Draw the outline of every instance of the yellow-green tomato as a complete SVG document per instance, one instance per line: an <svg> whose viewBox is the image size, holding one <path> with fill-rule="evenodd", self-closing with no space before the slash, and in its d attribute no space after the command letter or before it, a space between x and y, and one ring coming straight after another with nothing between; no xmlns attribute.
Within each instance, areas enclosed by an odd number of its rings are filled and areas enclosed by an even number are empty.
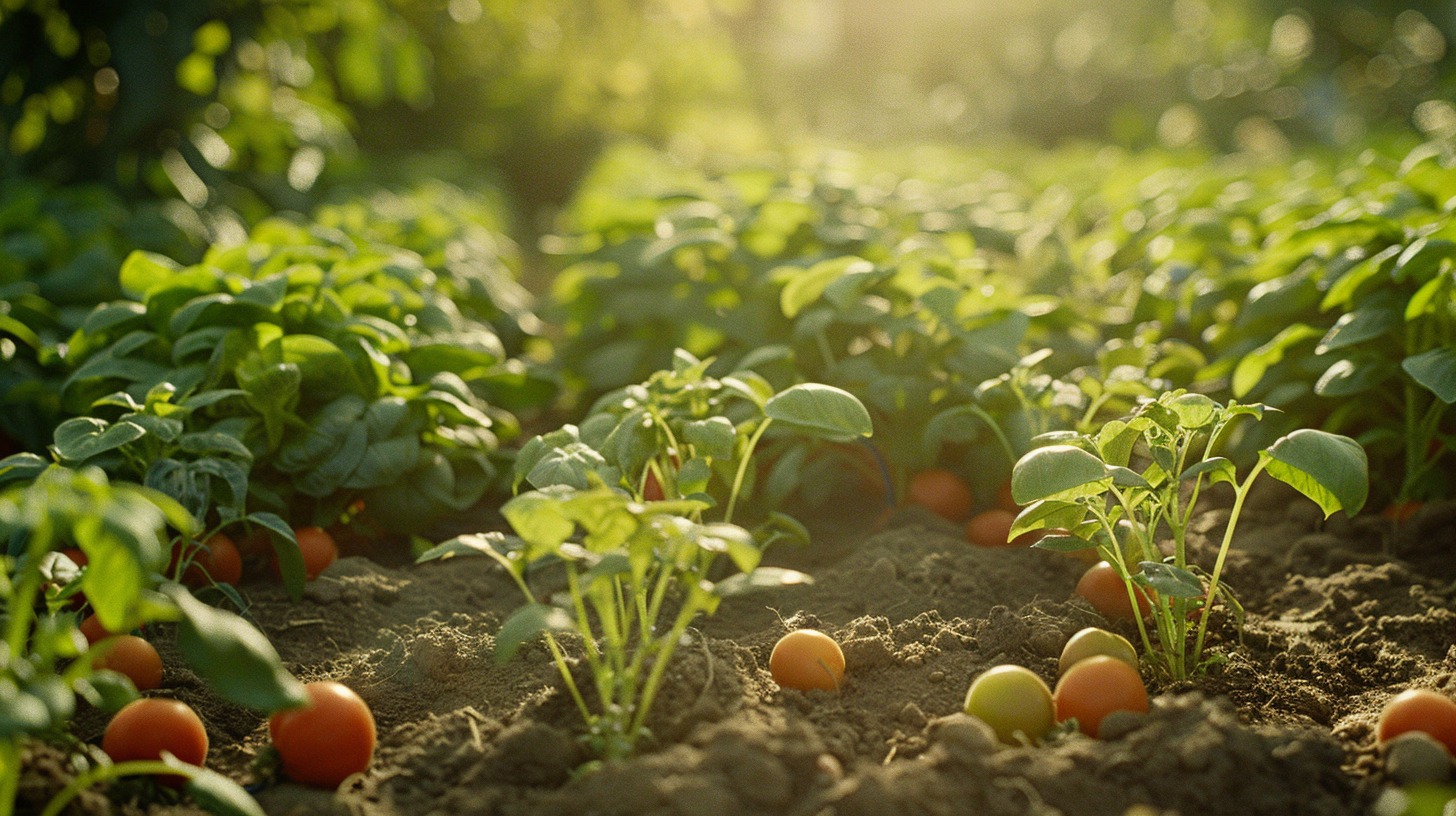
<svg viewBox="0 0 1456 816"><path fill-rule="evenodd" d="M1093 656L1102 655L1113 657L1127 663L1134 668L1138 668L1138 657L1132 644L1121 635L1096 627L1087 627L1074 634L1064 647L1059 660L1059 676L1080 660Z"/></svg>
<svg viewBox="0 0 1456 816"><path fill-rule="evenodd" d="M968 689L964 706L965 713L978 718L989 724L1001 742L1012 745L1039 740L1051 730L1055 723L1055 709L1051 692L1045 682L1037 675L1024 667L1013 665L1000 665L987 670L976 677Z"/></svg>

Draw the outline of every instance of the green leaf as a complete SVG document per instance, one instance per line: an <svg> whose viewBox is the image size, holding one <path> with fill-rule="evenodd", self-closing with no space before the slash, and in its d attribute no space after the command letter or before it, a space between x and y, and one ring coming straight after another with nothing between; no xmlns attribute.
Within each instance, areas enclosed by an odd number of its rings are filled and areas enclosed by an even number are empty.
<svg viewBox="0 0 1456 816"><path fill-rule="evenodd" d="M1316 346L1315 353L1321 354L1355 345L1381 336L1401 325L1402 311L1398 296L1390 292L1382 292L1356 309L1341 316Z"/></svg>
<svg viewBox="0 0 1456 816"><path fill-rule="evenodd" d="M1069 501L1101 494L1112 481L1104 463L1091 453L1072 445L1052 445L1031 450L1014 465L1011 482L1013 499L1020 505L1028 505L1038 500L1049 499Z"/></svg>
<svg viewBox="0 0 1456 816"><path fill-rule="evenodd" d="M415 564L438 560L445 560L456 557L469 557L486 556L498 558L509 549L508 540L504 534L494 531L485 533L460 535L429 548L416 557ZM520 541L511 536L519 547Z"/></svg>
<svg viewBox="0 0 1456 816"><path fill-rule="evenodd" d="M1456 402L1456 348L1436 348L1404 359L1401 364L1402 369L1420 385L1433 393L1442 401L1448 404Z"/></svg>
<svg viewBox="0 0 1456 816"><path fill-rule="evenodd" d="M1396 374L1396 368L1392 361L1380 358L1350 358L1336 361L1327 368L1316 382L1314 390L1320 396L1331 398L1349 397L1370 391Z"/></svg>
<svg viewBox="0 0 1456 816"><path fill-rule="evenodd" d="M1165 563L1144 561L1139 564L1147 584L1162 596L1181 598L1194 598L1203 596L1206 592L1200 578L1187 570Z"/></svg>
<svg viewBox="0 0 1456 816"><path fill-rule="evenodd" d="M309 702L302 683L285 670L275 649L264 635L241 617L198 601L180 585L168 584L163 589L177 605L182 614L177 633L178 647L190 666L214 690L229 701L264 712L270 712L305 705Z"/></svg>
<svg viewBox="0 0 1456 816"><path fill-rule="evenodd" d="M1085 505L1075 502L1041 500L1032 503L1023 509L1015 519L1009 533L1009 539L1013 539L1025 533L1045 529L1058 529L1071 530L1076 528L1086 516L1088 511Z"/></svg>
<svg viewBox="0 0 1456 816"><path fill-rule="evenodd" d="M263 809L245 789L228 777L206 768L189 766L164 753L163 762L183 768L191 768L185 790L198 806L217 816L265 816Z"/></svg>
<svg viewBox="0 0 1456 816"><path fill-rule="evenodd" d="M1203 475L1208 475L1211 484L1226 483L1235 484L1237 475L1234 463L1225 457L1212 457L1212 458L1199 462L1185 469L1179 477L1179 481L1191 481Z"/></svg>
<svg viewBox="0 0 1456 816"><path fill-rule="evenodd" d="M213 431L197 431L183 434L177 441L183 451L204 456L232 456L245 461L252 461L253 457L252 452L239 440L227 434Z"/></svg>
<svg viewBox="0 0 1456 816"><path fill-rule="evenodd" d="M566 516L562 509L563 497L569 497L572 491L557 491L551 492L549 488L521 494L506 502L501 508L501 514L512 526L520 537L533 547L553 551L569 538L575 530L575 522Z"/></svg>
<svg viewBox="0 0 1456 816"><path fill-rule="evenodd" d="M179 264L167 257L154 253L137 250L130 253L122 263L119 274L120 285L124 292L136 299L143 299L148 292L169 282L181 268Z"/></svg>
<svg viewBox="0 0 1456 816"><path fill-rule="evenodd" d="M796 570L772 567L761 567L749 573L739 573L717 582L713 587L714 594L722 598L745 594L756 590L777 588L785 586L813 584L812 577Z"/></svg>
<svg viewBox="0 0 1456 816"><path fill-rule="evenodd" d="M541 455L526 476L526 481L536 488L543 488L555 485L564 485L580 490L587 490L592 486L590 474L597 474L610 483L615 483L619 475L599 452L582 442L573 442L561 447L551 448ZM615 475L611 480L606 479L606 475Z"/></svg>
<svg viewBox="0 0 1456 816"><path fill-rule="evenodd" d="M834 281L845 276L871 274L875 267L867 260L853 256L845 256L816 263L807 269L800 270L789 267L780 268L788 279L780 293L780 308L785 317L793 319L807 306L820 298L828 286Z"/></svg>
<svg viewBox="0 0 1456 816"><path fill-rule="evenodd" d="M1193 429L1203 428L1213 423L1218 416L1220 407L1216 401L1202 394L1186 393L1178 396L1168 402L1168 406L1178 418L1178 423L1182 428Z"/></svg>
<svg viewBox="0 0 1456 816"><path fill-rule="evenodd" d="M866 408L857 398L842 389L817 383L807 383L793 386L777 394L766 402L764 408L765 415L771 419L782 422L803 433L836 441L850 441L858 437L870 437L873 432L872 420Z"/></svg>
<svg viewBox="0 0 1456 816"><path fill-rule="evenodd" d="M1032 544L1033 548L1056 552L1076 552L1096 548L1097 544L1093 541L1069 534L1057 535L1045 535Z"/></svg>
<svg viewBox="0 0 1456 816"><path fill-rule="evenodd" d="M1270 475L1294 487L1319 505L1327 517L1339 509L1353 516L1364 506L1368 493L1368 463L1365 451L1358 443L1348 437L1312 429L1299 429L1280 439L1260 454Z"/></svg>
<svg viewBox="0 0 1456 816"><path fill-rule="evenodd" d="M715 416L705 419L688 422L683 427L683 439L696 449L698 455L720 459L730 459L734 456L737 433L731 420L723 416Z"/></svg>
<svg viewBox="0 0 1456 816"><path fill-rule="evenodd" d="M1240 359L1234 370L1231 387L1235 397L1243 397L1258 385L1268 370L1282 360L1289 349L1323 333L1315 328L1301 323L1289 326L1282 330L1272 339Z"/></svg>
<svg viewBox="0 0 1456 816"><path fill-rule="evenodd" d="M575 622L571 614L560 608L536 603L522 606L507 619L496 636L495 655L498 663L506 663L522 645L546 633L565 632L576 632Z"/></svg>
<svg viewBox="0 0 1456 816"><path fill-rule="evenodd" d="M275 514L261 511L249 513L245 520L250 523L258 525L271 533L269 537L275 553L285 588L292 600L296 602L302 598L305 582L305 567L295 534L291 526L283 519Z"/></svg>
<svg viewBox="0 0 1456 816"><path fill-rule="evenodd" d="M121 447L146 435L146 431L137 424L124 421L109 425L105 422L91 417L76 417L61 423L55 430L55 451L62 460L75 463L84 462L98 455Z"/></svg>

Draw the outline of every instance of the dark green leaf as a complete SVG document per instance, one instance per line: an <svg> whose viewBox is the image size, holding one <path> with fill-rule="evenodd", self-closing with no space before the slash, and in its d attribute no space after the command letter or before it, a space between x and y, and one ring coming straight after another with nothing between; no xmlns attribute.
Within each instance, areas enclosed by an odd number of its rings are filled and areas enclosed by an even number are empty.
<svg viewBox="0 0 1456 816"><path fill-rule="evenodd" d="M1368 465L1366 453L1358 443L1348 437L1312 429L1299 429L1278 440L1259 455L1268 461L1267 470L1274 477L1289 484L1320 505L1326 516L1340 509L1353 516L1364 506L1368 493Z"/></svg>
<svg viewBox="0 0 1456 816"><path fill-rule="evenodd" d="M1012 481L1012 497L1020 506L1044 499L1054 499L1068 501L1100 494L1105 490L1111 479L1106 467L1096 456L1080 448L1069 445L1053 445L1032 450L1022 457L1013 468Z"/></svg>
<svg viewBox="0 0 1456 816"><path fill-rule="evenodd" d="M1181 598L1194 598L1203 596L1205 592L1204 586L1199 578L1187 570L1168 564L1144 561L1140 565L1147 584L1162 596Z"/></svg>
<svg viewBox="0 0 1456 816"><path fill-rule="evenodd" d="M307 704L308 698L301 683L284 669L276 650L264 635L241 617L198 601L180 585L171 584L163 587L182 613L177 632L178 647L189 664L213 689L229 701L264 712L271 712Z"/></svg>
<svg viewBox="0 0 1456 816"><path fill-rule="evenodd" d="M786 586L814 583L812 577L796 570L772 567L761 567L750 573L739 573L717 582L713 588L714 594L723 598L739 595L762 589L771 589Z"/></svg>
<svg viewBox="0 0 1456 816"><path fill-rule="evenodd" d="M1450 404L1456 401L1456 348L1436 348L1404 359L1401 364L1402 369L1420 385L1434 394L1443 402Z"/></svg>
<svg viewBox="0 0 1456 816"><path fill-rule="evenodd" d="M528 604L521 607L506 620L496 637L495 654L498 663L506 663L522 645L546 633L576 632L575 622L571 614L563 609L542 604Z"/></svg>

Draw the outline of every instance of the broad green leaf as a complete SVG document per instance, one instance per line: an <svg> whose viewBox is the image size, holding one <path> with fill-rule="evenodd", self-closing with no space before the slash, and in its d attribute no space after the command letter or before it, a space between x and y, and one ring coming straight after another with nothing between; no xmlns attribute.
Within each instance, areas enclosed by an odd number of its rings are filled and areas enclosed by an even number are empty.
<svg viewBox="0 0 1456 816"><path fill-rule="evenodd" d="M1087 507L1081 503L1064 501L1040 500L1030 504L1018 514L1009 532L1009 539L1013 539L1025 533L1045 529L1057 529L1070 530L1075 528L1081 523L1088 513Z"/></svg>
<svg viewBox="0 0 1456 816"><path fill-rule="evenodd" d="M762 589L769 589L794 585L813 584L812 577L796 570L772 567L761 567L749 573L739 573L717 582L713 587L714 594L723 598L739 595Z"/></svg>
<svg viewBox="0 0 1456 816"><path fill-rule="evenodd" d="M850 441L858 437L870 437L873 433L872 421L866 408L857 398L842 389L817 383L807 383L793 386L777 394L764 404L765 415L771 419L782 422L803 433L836 441Z"/></svg>
<svg viewBox="0 0 1456 816"><path fill-rule="evenodd" d="M509 547L507 537L501 533L493 531L485 533L460 535L438 544L426 550L416 557L415 564L436 560L445 560L456 557L490 556L499 559Z"/></svg>
<svg viewBox="0 0 1456 816"><path fill-rule="evenodd" d="M130 253L123 262L119 274L119 281L124 292L136 299L141 299L150 291L169 282L181 268L179 264L167 257L155 253L138 250Z"/></svg>
<svg viewBox="0 0 1456 816"><path fill-rule="evenodd" d="M1096 548L1097 544L1093 541L1072 535L1064 534L1053 534L1044 536L1032 544L1033 548L1046 550L1054 552L1076 552Z"/></svg>
<svg viewBox="0 0 1456 816"><path fill-rule="evenodd" d="M1218 416L1220 407L1216 401L1202 394L1192 393L1184 393L1168 402L1168 406L1178 418L1178 422L1181 427L1189 429L1203 428L1213 423Z"/></svg>
<svg viewBox="0 0 1456 816"><path fill-rule="evenodd" d="M820 298L829 284L840 277L852 274L863 275L874 271L873 264L864 259L852 256L845 256L820 262L801 270L791 267L784 267L780 269L786 279L784 287L780 293L780 308L785 317L793 320L807 306Z"/></svg>
<svg viewBox="0 0 1456 816"><path fill-rule="evenodd" d="M1072 445L1053 445L1031 450L1019 460L1013 469L1011 482L1013 499L1021 506L1043 499L1069 501L1101 494L1110 483L1111 478L1104 463L1091 453Z"/></svg>
<svg viewBox="0 0 1456 816"><path fill-rule="evenodd" d="M1136 419L1129 422L1114 420L1107 422L1099 431L1096 438L1096 445L1104 462L1112 465L1125 466L1130 462L1132 453L1146 426L1146 421Z"/></svg>
<svg viewBox="0 0 1456 816"><path fill-rule="evenodd" d="M217 692L229 701L264 712L271 712L307 704L308 700L303 685L284 668L275 649L264 635L240 616L198 601L180 585L168 584L163 589L177 605L182 614L177 633L178 647L190 666Z"/></svg>
<svg viewBox="0 0 1456 816"><path fill-rule="evenodd" d="M1260 454L1270 475L1294 487L1319 505L1327 517L1340 509L1353 516L1364 506L1368 493L1368 461L1364 449L1354 440L1344 436L1312 429L1299 429L1280 439Z"/></svg>
<svg viewBox="0 0 1456 816"><path fill-rule="evenodd" d="M555 485L564 485L580 490L588 490L591 486L590 474L606 475L615 471L600 453L581 442L574 442L562 447L552 448L542 454L525 478L535 488L543 488Z"/></svg>
<svg viewBox="0 0 1456 816"><path fill-rule="evenodd" d="M1401 364L1402 369L1420 385L1434 394L1442 401L1448 404L1456 402L1456 348L1436 348L1404 359Z"/></svg>
<svg viewBox="0 0 1456 816"><path fill-rule="evenodd" d="M1334 398L1347 397L1367 392L1394 376L1397 368L1391 361L1382 358L1366 357L1341 359L1330 365L1317 380L1314 389L1315 393L1324 397Z"/></svg>
<svg viewBox="0 0 1456 816"><path fill-rule="evenodd" d="M497 663L506 663L522 645L546 633L565 632L576 632L575 622L571 614L564 609L537 603L522 606L505 621L496 637L495 654Z"/></svg>
<svg viewBox="0 0 1456 816"><path fill-rule="evenodd" d="M1398 297L1392 293L1386 292L1371 299L1356 309L1341 316L1316 346L1315 353L1321 354L1355 345L1381 336L1400 327L1402 312Z"/></svg>
<svg viewBox="0 0 1456 816"><path fill-rule="evenodd" d="M74 417L55 427L55 453L67 462L81 462L140 439L148 433L142 426L134 423L118 423L109 425L94 417Z"/></svg>
<svg viewBox="0 0 1456 816"><path fill-rule="evenodd" d="M712 476L712 470L707 460L700 457L694 457L683 463L677 474L677 483L678 491L683 495L688 495L706 492Z"/></svg>
<svg viewBox="0 0 1456 816"><path fill-rule="evenodd" d="M1130 487L1153 491L1154 486L1142 475L1128 468L1119 466L1109 466L1106 471L1112 476L1112 482L1114 486L1126 488Z"/></svg>
<svg viewBox="0 0 1456 816"><path fill-rule="evenodd" d="M1307 324L1297 323L1282 330L1267 342L1239 360L1234 372L1231 387L1235 397L1242 397L1254 389L1261 381L1268 370L1283 359L1288 350L1314 337L1322 336L1323 332Z"/></svg>
<svg viewBox="0 0 1456 816"><path fill-rule="evenodd" d="M518 495L501 506L501 514L512 526L520 537L534 548L553 550L558 547L572 535L575 529L575 522L566 516L562 510L563 496L569 496L571 491L556 491L538 490Z"/></svg>
<svg viewBox="0 0 1456 816"><path fill-rule="evenodd" d="M168 753L163 753L163 762L188 770L189 779L184 789L196 804L216 816L265 816L263 809L245 789L228 777L206 768L190 766L177 760Z"/></svg>
<svg viewBox="0 0 1456 816"><path fill-rule="evenodd" d="M692 421L685 424L682 433L684 441L696 448L698 455L719 459L730 459L734 456L737 433L731 420L723 416L714 416L706 419Z"/></svg>
<svg viewBox="0 0 1456 816"><path fill-rule="evenodd" d="M1212 458L1199 462L1185 469L1179 477L1179 481L1191 481L1203 475L1208 475L1211 484L1226 483L1235 484L1237 476L1234 463L1225 457L1212 457Z"/></svg>
<svg viewBox="0 0 1456 816"><path fill-rule="evenodd" d="M261 511L256 511L249 514L245 520L263 528L271 534L269 538L279 565L279 571L290 598L296 602L302 598L305 582L305 568L294 530L285 520L275 514Z"/></svg>
<svg viewBox="0 0 1456 816"><path fill-rule="evenodd" d="M252 461L253 454L241 441L227 434L211 431L198 431L182 434L178 440L178 444L184 452L207 456L226 455L236 457L245 461Z"/></svg>
<svg viewBox="0 0 1456 816"><path fill-rule="evenodd" d="M1182 598L1194 598L1203 596L1205 592L1202 582L1197 576L1187 570L1166 563L1143 561L1140 565L1146 584L1162 596Z"/></svg>

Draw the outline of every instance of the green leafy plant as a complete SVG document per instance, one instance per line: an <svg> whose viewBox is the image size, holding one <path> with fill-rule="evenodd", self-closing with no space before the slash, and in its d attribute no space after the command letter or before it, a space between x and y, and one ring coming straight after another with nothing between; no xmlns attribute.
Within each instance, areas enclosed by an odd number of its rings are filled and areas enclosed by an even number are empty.
<svg viewBox="0 0 1456 816"><path fill-rule="evenodd" d="M637 500L690 498L701 501L704 508L721 508L721 521L732 522L741 498L750 490L755 450L771 427L780 427L794 436L840 441L869 437L873 431L869 414L857 398L843 390L819 384L798 384L777 392L764 378L746 369L720 379L707 375L713 359L700 360L681 348L674 354L673 369L656 372L646 382L609 393L598 399L580 426L570 425L526 442L515 462L516 485L590 487L593 479L628 490Z"/></svg>
<svg viewBox="0 0 1456 816"><path fill-rule="evenodd" d="M232 702L268 711L305 703L302 685L283 669L278 656L264 636L239 616L204 604L176 583L160 582L159 570L167 562L163 531L167 525L189 535L197 524L179 504L154 490L109 480L98 468L75 470L52 465L27 484L10 486L0 494L0 536L6 543L0 580L4 642L0 660L0 816L13 813L20 773L21 746L25 741L56 734L70 721L78 698L111 711L137 696L127 677L92 665L111 645L112 637L88 646L71 605L82 595L107 632L124 632L146 623L176 622L179 648L191 666L211 687ZM182 767L197 798L224 812L258 812L246 793L225 778L198 768ZM179 771L173 763L104 764L79 777L72 789L125 774ZM81 568L60 550L77 547L89 562ZM57 813L73 790L68 787L51 807Z"/></svg>
<svg viewBox="0 0 1456 816"><path fill-rule="evenodd" d="M420 556L423 561L463 553L488 556L506 569L527 601L502 626L495 645L497 660L507 661L523 644L543 637L566 688L587 726L585 741L596 756L609 761L630 755L649 734L646 722L674 652L697 615L711 615L725 597L754 588L806 582L809 576L790 570L759 566L761 549L747 531L733 524L694 522L708 504L692 499L640 502L621 491L602 486L580 490L562 485L516 495L501 510L518 537L471 535L454 538ZM530 583L533 573L564 571L567 601L551 605ZM587 669L590 684L584 691L569 663L564 635L569 635ZM713 566L725 555L739 572L719 579Z"/></svg>
<svg viewBox="0 0 1456 816"><path fill-rule="evenodd" d="M1093 434L1052 433L1017 462L1012 475L1012 492L1016 502L1026 505L1012 526L1010 538L1035 530L1059 530L1065 533L1045 536L1032 546L1060 550L1096 549L1121 575L1134 610L1141 591L1151 599L1153 632L1141 618L1136 619L1145 653L1158 671L1177 682L1203 671L1218 658L1204 658L1205 639L1215 606L1221 599L1236 603L1222 580L1224 565L1244 503L1259 474L1267 473L1315 501L1327 516L1341 510L1354 515L1364 505L1369 488L1365 450L1350 438L1312 429L1296 430L1259 452L1257 462L1241 477L1233 461L1215 453L1232 424L1242 417L1263 418L1264 405L1221 404L1202 394L1173 391L1146 402L1126 419L1108 422ZM1186 533L1204 489L1225 482L1234 490L1230 516L1211 571L1189 559ZM1171 552L1165 553L1160 540L1166 534Z"/></svg>

